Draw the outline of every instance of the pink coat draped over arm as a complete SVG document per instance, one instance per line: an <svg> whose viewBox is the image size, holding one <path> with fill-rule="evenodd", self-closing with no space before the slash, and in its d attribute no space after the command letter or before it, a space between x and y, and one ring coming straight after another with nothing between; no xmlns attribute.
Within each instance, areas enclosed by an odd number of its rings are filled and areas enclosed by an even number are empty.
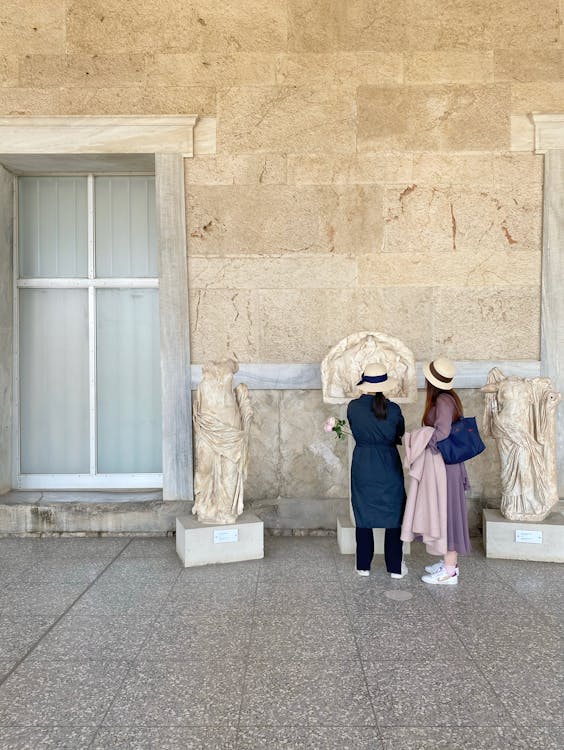
<svg viewBox="0 0 564 750"><path fill-rule="evenodd" d="M432 450L429 444L435 433L434 427L422 427L406 433L404 438L405 454L404 466L409 470L410 483L400 537L404 541L412 541L417 537L422 537L428 552L434 555L444 555L447 551L447 485L445 465L441 454Z"/></svg>

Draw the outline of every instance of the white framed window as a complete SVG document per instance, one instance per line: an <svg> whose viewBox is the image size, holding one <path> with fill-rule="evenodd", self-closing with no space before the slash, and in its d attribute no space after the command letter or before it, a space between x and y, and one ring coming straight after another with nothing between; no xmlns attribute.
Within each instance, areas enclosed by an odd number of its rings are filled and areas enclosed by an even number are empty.
<svg viewBox="0 0 564 750"><path fill-rule="evenodd" d="M155 175L105 175L89 174L23 176L16 180L14 250L14 487L23 489L158 488L163 486L159 320L159 263L155 224Z"/></svg>

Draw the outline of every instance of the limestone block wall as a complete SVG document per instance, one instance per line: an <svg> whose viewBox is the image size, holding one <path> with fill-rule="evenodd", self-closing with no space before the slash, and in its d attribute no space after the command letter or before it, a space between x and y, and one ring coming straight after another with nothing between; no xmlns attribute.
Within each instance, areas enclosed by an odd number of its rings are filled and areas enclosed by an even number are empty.
<svg viewBox="0 0 564 750"><path fill-rule="evenodd" d="M5 0L0 9L0 114L198 114L217 118L217 154L186 161L190 318L193 363L231 355L246 363L318 363L336 341L355 330L378 329L403 339L419 360L441 353L456 359L539 359L539 332L543 156L533 154L531 112L562 111L564 99L564 55L561 0L427 0L240 0L221 4L213 0L28 0ZM255 499L315 497L331 501L345 495L340 452L318 429L326 412L315 392L253 392L262 409L255 422L249 491ZM490 498L498 493L494 459L479 458L471 466L475 496Z"/></svg>

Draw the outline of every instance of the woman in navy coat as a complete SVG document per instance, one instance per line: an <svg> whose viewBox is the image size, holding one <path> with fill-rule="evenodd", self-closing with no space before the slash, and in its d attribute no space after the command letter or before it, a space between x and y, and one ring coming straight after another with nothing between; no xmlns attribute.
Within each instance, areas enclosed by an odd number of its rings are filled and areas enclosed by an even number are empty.
<svg viewBox="0 0 564 750"><path fill-rule="evenodd" d="M385 557L386 567L392 578L401 578L408 573L402 558L401 526L406 498L401 460L397 447L405 431L404 419L400 407L386 398L385 394L397 385L387 376L386 368L377 362L367 365L358 385L363 394L348 404L347 417L355 442L351 470L351 498L356 524L356 570L359 575L368 576L374 553L373 528L385 528Z"/></svg>

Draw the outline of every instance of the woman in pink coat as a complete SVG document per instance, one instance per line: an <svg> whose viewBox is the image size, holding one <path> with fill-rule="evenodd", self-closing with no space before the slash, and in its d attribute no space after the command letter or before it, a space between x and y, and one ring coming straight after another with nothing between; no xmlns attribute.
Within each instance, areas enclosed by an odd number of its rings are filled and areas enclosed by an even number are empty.
<svg viewBox="0 0 564 750"><path fill-rule="evenodd" d="M426 567L427 574L421 578L425 583L440 585L457 585L459 577L458 555L467 555L472 551L469 537L465 491L470 488L464 463L446 465L447 495L447 552L442 560L433 565ZM424 372L427 383L427 395L422 424L434 428L434 433L428 445L433 452L439 452L435 443L449 436L452 423L463 417L463 408L459 397L453 388L454 382L455 368L451 360L440 357L424 366Z"/></svg>

